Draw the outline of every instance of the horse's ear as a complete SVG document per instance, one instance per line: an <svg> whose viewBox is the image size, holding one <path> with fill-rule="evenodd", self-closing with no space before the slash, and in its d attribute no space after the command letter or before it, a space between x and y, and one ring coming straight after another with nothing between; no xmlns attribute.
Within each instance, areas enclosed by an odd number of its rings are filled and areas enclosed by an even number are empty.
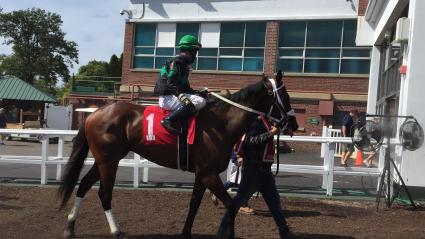
<svg viewBox="0 0 425 239"><path fill-rule="evenodd" d="M275 78L277 83L283 82L282 81L283 75L281 70L280 70L276 73L276 77Z"/></svg>
<svg viewBox="0 0 425 239"><path fill-rule="evenodd" d="M230 96L231 94L229 89L226 89L226 98L230 98Z"/></svg>
<svg viewBox="0 0 425 239"><path fill-rule="evenodd" d="M263 73L261 77L262 77L262 81L267 82L268 81L268 77Z"/></svg>

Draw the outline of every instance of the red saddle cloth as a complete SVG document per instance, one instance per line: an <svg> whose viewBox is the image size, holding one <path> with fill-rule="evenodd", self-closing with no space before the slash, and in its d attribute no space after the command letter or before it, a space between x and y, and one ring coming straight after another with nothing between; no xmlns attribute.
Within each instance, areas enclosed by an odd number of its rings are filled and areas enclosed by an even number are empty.
<svg viewBox="0 0 425 239"><path fill-rule="evenodd" d="M143 130L142 134L144 141L144 145L177 145L177 135L171 133L160 124L161 120L168 115L170 111L165 110L157 106L149 106L145 108L143 118ZM187 140L188 144L194 144L195 128L196 123L195 116L188 119L188 135Z"/></svg>

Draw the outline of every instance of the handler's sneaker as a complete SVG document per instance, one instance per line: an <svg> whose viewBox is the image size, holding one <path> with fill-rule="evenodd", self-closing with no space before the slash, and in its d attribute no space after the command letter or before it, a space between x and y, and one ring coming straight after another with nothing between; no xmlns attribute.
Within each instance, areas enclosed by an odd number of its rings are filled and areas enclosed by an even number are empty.
<svg viewBox="0 0 425 239"><path fill-rule="evenodd" d="M241 207L239 210L239 212L244 214L253 215L255 214L255 210L249 207Z"/></svg>
<svg viewBox="0 0 425 239"><path fill-rule="evenodd" d="M212 194L211 198L213 205L218 206L218 201L217 197L213 194Z"/></svg>

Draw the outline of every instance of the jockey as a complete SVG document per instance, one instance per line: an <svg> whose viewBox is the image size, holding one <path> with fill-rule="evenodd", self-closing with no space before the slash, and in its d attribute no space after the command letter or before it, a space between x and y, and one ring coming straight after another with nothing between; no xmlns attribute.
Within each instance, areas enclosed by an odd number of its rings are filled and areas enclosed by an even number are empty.
<svg viewBox="0 0 425 239"><path fill-rule="evenodd" d="M196 37L189 35L185 35L180 40L178 46L180 50L180 54L165 63L165 64L160 71L160 77L156 83L154 92L159 95L159 106L166 110L173 111L161 121L162 126L174 134L180 134L180 131L175 127L175 123L178 123L182 121L192 114L201 109L205 106L206 100L202 97L194 94L199 92L192 89L190 86L188 79L191 65L196 59L197 53L201 46Z"/></svg>

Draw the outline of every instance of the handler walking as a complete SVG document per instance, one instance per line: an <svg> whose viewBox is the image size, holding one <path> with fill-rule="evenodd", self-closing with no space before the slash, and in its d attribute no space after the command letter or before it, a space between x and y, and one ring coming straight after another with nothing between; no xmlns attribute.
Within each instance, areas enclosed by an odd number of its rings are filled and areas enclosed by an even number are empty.
<svg viewBox="0 0 425 239"><path fill-rule="evenodd" d="M233 218L227 211L221 223L219 234L223 233L228 226L229 222L228 220L230 216L230 225L233 222L237 212L243 203L247 201L255 192L259 191L264 199L269 209L272 214L279 231L280 238L290 238L290 232L281 207L280 201L280 197L277 191L276 186L275 179L271 171L271 166L274 160L274 153L273 137L279 133L279 129L270 125L270 123L264 117L260 116L245 134L245 138L242 143L242 150L244 161L242 171L242 176L238 191L233 201L235 209Z"/></svg>

